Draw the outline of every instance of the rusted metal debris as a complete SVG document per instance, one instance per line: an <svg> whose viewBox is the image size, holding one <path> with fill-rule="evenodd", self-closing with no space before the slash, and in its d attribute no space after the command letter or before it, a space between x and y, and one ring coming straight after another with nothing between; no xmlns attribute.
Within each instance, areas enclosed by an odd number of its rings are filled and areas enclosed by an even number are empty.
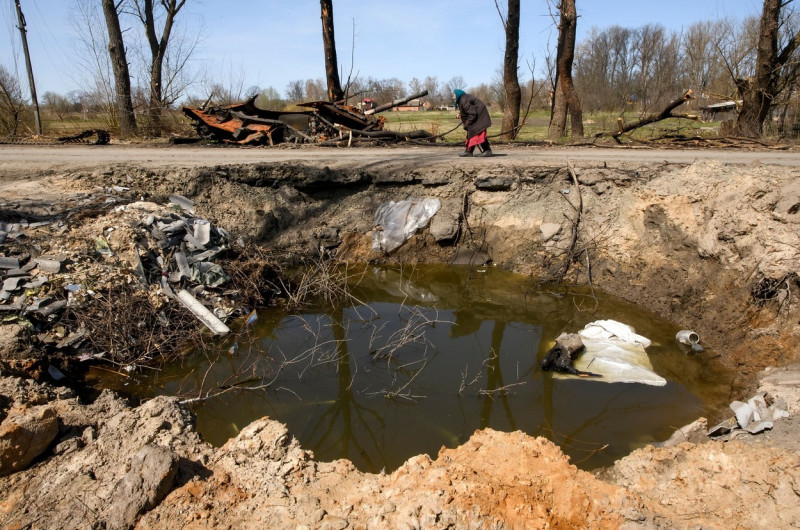
<svg viewBox="0 0 800 530"><path fill-rule="evenodd" d="M273 111L261 109L255 106L255 96L244 102L222 107L217 106L196 108L184 107L182 112L193 120L199 137L227 143L243 145L274 145L286 142L303 143L322 143L330 140L356 136L363 136L397 141L431 136L426 133L420 135L420 131L401 133L382 130L386 119L376 115L376 111L388 110L411 100L428 95L425 91L401 100L397 100L373 110L368 114L355 107L322 101L304 103L299 105L309 110L297 111Z"/></svg>
<svg viewBox="0 0 800 530"><path fill-rule="evenodd" d="M108 131L100 129L86 130L78 134L71 136L59 137L57 141L64 143L78 143L82 141L86 141L93 145L107 145L110 141L110 134ZM87 139L96 135L97 137L95 140L89 141Z"/></svg>

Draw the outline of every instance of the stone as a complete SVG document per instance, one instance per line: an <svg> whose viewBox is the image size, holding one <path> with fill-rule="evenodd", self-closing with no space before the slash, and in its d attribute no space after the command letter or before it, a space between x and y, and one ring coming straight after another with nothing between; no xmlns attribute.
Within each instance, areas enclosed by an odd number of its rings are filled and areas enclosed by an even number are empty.
<svg viewBox="0 0 800 530"><path fill-rule="evenodd" d="M506 176L480 175L475 178L474 185L475 183L476 188L487 191L506 191L510 190L517 180L514 177Z"/></svg>
<svg viewBox="0 0 800 530"><path fill-rule="evenodd" d="M557 223L541 223L540 229L542 236L543 241L547 242L560 232L561 229L561 225Z"/></svg>
<svg viewBox="0 0 800 530"><path fill-rule="evenodd" d="M447 200L442 202L441 208L433 217L431 221L429 230L434 239L438 242L452 241L457 237L459 229L461 216L460 205L460 201L454 200Z"/></svg>
<svg viewBox="0 0 800 530"><path fill-rule="evenodd" d="M130 469L114 486L109 496L105 519L109 529L127 529L133 527L139 516L155 507L171 490L174 484L178 468L178 457L165 447L153 445L145 445L134 456L130 464Z"/></svg>
<svg viewBox="0 0 800 530"><path fill-rule="evenodd" d="M708 439L707 430L707 419L702 417L695 421L675 431L668 440L661 444L664 447L672 447L684 442L696 443L700 443Z"/></svg>
<svg viewBox="0 0 800 530"><path fill-rule="evenodd" d="M476 251L466 248L460 248L450 263L458 265L483 266L491 261L490 256L484 252Z"/></svg>
<svg viewBox="0 0 800 530"><path fill-rule="evenodd" d="M5 476L24 469L47 449L56 437L58 433L58 419L54 408L50 405L42 405L29 408L15 408L10 410L8 415L0 426L0 476Z"/></svg>

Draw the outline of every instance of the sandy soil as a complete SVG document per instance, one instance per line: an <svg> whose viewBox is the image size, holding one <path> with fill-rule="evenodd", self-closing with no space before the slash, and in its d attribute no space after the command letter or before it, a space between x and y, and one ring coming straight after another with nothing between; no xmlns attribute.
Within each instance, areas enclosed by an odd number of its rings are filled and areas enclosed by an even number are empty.
<svg viewBox="0 0 800 530"><path fill-rule="evenodd" d="M165 166L173 152L164 148L164 160L127 163L58 162L57 157L26 171L26 161L2 162L0 184L6 213L54 208L86 192L123 187L130 198L164 202L170 192L192 197L201 213L231 231L292 255L314 253L325 246L340 260L384 262L450 262L466 255L487 255L496 265L539 278L553 275L571 254L566 280L608 290L697 332L737 375L731 385L731 398L747 398L757 390L764 368L800 361L795 265L800 255L800 186L791 153L748 152L749 163L724 163L727 152L690 152L691 160L669 159L672 153L649 151L650 161L631 161L623 151L581 151L574 166L577 187L563 158L551 160L539 149L483 161L459 160L447 153L394 150L388 161L379 152L357 153L350 159L289 150L247 150L247 157L263 155L265 162L228 164L228 150L217 150L199 163ZM728 441L641 448L597 475L577 470L553 443L518 433L479 431L460 448L443 450L434 458L419 455L390 475L361 474L348 462L318 463L278 424L267 419L253 423L221 449L212 449L193 432L191 416L172 400L157 399L133 409L109 394L89 405L51 388L12 378L0 379L0 408L6 429L23 414L60 420L54 443L29 467L0 479L0 522L9 527L61 528L68 521L119 527L164 528L168 527L441 528L634 528L771 528L800 526L797 417L777 421L771 433ZM454 243L439 226L422 231L389 257L372 252L372 214L379 203L413 195L438 197L444 205L440 220L454 223L460 235ZM800 394L800 377L787 370L787 376L764 391L794 404ZM76 241L89 237L85 222L70 228L67 238ZM557 235L545 241L542 225L560 224ZM573 241L573 225L579 196L583 212ZM43 254L62 243L42 241Z"/></svg>

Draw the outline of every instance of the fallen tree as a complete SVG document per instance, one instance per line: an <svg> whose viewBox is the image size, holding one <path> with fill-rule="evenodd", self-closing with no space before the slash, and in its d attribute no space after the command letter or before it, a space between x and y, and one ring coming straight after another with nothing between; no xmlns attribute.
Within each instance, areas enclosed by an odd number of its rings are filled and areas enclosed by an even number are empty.
<svg viewBox="0 0 800 530"><path fill-rule="evenodd" d="M697 115L683 114L679 114L672 112L679 106L694 98L693 91L689 88L683 95L669 103L660 113L648 115L635 122L624 125L622 118L618 118L618 130L615 132L602 132L597 134L596 137L610 136L619 142L619 137L624 134L650 124L670 118L679 118L695 120L699 119Z"/></svg>

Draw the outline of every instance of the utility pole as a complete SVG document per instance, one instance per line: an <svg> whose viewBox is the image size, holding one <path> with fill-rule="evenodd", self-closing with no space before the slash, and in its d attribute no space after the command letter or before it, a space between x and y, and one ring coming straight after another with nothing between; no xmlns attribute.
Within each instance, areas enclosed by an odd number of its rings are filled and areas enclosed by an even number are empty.
<svg viewBox="0 0 800 530"><path fill-rule="evenodd" d="M33 106L34 107L35 123L37 135L42 135L42 129L37 96L27 40L26 31L26 24L19 0L15 0L17 14L19 23L18 27L20 31L25 58Z"/></svg>

